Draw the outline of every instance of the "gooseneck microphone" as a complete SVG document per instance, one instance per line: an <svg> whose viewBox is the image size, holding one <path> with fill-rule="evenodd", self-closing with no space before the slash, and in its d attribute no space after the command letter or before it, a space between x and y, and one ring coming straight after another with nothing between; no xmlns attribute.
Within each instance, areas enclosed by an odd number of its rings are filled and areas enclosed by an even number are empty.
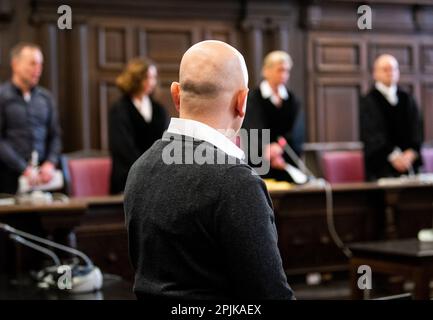
<svg viewBox="0 0 433 320"><path fill-rule="evenodd" d="M101 289L103 282L103 277L100 269L95 266L89 257L82 252L78 250L37 236L14 228L4 223L0 223L0 229L8 233L11 239L21 244L51 257L55 265L50 267L45 268L36 274L36 278L40 287L47 288L65 289L60 287L58 282L54 280L59 277L59 274L68 270L70 271L69 288L69 292L74 293L82 293L95 291ZM40 244L66 252L80 258L85 262L84 266L79 264L67 265L62 265L60 260L54 252L45 247Z"/></svg>
<svg viewBox="0 0 433 320"><path fill-rule="evenodd" d="M52 247L79 257L86 263L87 267L94 267L93 263L88 256L87 256L82 252L73 248L65 246L49 240L28 233L14 228L6 224L0 223L0 228L9 233L17 235L23 238L28 239Z"/></svg>

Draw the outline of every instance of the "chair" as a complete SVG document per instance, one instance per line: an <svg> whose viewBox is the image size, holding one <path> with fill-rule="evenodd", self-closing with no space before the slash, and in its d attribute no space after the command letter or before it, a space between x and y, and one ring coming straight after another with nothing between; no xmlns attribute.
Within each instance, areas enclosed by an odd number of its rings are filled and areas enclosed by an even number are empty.
<svg viewBox="0 0 433 320"><path fill-rule="evenodd" d="M327 151L322 153L322 165L324 178L331 183L357 182L361 182L365 180L365 173L363 153L362 151L359 150L355 151Z"/></svg>
<svg viewBox="0 0 433 320"><path fill-rule="evenodd" d="M433 148L424 148L421 150L421 154L423 162L424 172L431 173L433 173Z"/></svg>
<svg viewBox="0 0 433 320"><path fill-rule="evenodd" d="M97 151L81 151L79 152L62 156L62 163L68 194L73 197L84 197L109 195L110 191L110 179L112 167L112 162L110 157L105 153Z"/></svg>

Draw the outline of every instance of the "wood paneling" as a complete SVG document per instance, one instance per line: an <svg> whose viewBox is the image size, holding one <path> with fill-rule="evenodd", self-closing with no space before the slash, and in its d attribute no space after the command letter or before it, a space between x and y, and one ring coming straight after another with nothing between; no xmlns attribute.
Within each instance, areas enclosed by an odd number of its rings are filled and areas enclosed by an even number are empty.
<svg viewBox="0 0 433 320"><path fill-rule="evenodd" d="M330 78L318 79L316 86L317 97L315 114L317 121L318 134L322 141L326 142L333 141L357 141L359 138L358 113L358 103L361 87L358 79L343 79L337 80Z"/></svg>
<svg viewBox="0 0 433 320"><path fill-rule="evenodd" d="M376 56L384 52L394 54L399 61L402 75L401 85L413 93L425 115L431 114L430 79L433 73L433 40L430 35L433 28L433 4L427 0L387 0L369 1L373 14L373 29L360 31L357 27L359 1L338 0L302 1L213 0L204 2L197 0L126 1L74 0L71 4L73 8L73 30L65 31L56 29L58 0L36 0L33 7L26 1L6 1L6 6L0 7L0 79L5 78L9 72L7 54L12 43L6 41L32 40L42 44L46 58L42 84L50 89L58 101L66 152L84 148L103 149L107 148L107 112L117 89L113 86L114 80L129 59L138 55L146 55L155 60L159 68L159 88L154 97L164 104L171 115L176 115L169 89L171 82L177 80L179 64L183 52L192 44L205 39L219 39L235 45L245 56L249 70L250 88L255 87L261 79L261 67L263 58L269 51L279 49L287 50L292 56L294 64L289 85L302 102L306 111L308 142L357 140L357 122L355 118L358 106L356 95L365 93L372 84L371 69ZM334 114L341 114L346 120L335 127ZM425 120L426 139L433 139L433 132ZM326 83L325 79L333 79L333 83Z"/></svg>
<svg viewBox="0 0 433 320"><path fill-rule="evenodd" d="M126 27L105 26L98 28L98 49L99 67L103 69L120 71L124 65L132 56L131 36L130 29Z"/></svg>
<svg viewBox="0 0 433 320"><path fill-rule="evenodd" d="M315 55L315 64L317 72L358 72L365 69L365 60L361 55L364 53L361 49L362 43L359 41L348 39L321 38L316 40L314 45Z"/></svg>
<svg viewBox="0 0 433 320"><path fill-rule="evenodd" d="M100 133L101 149L108 150L108 146L109 142L108 137L108 118L109 110L112 105L116 100L120 98L121 94L113 81L107 80L109 81L101 81L99 85L99 105Z"/></svg>
<svg viewBox="0 0 433 320"><path fill-rule="evenodd" d="M433 83L433 79L429 82L425 82L422 87L422 111L424 120L424 124L425 140L432 141L433 139Z"/></svg>
<svg viewBox="0 0 433 320"><path fill-rule="evenodd" d="M425 45L421 45L420 51L421 55L421 68L423 72L431 74L433 73L433 44L428 45L424 44Z"/></svg>
<svg viewBox="0 0 433 320"><path fill-rule="evenodd" d="M0 28L0 81L6 80L10 72L9 71L9 56L8 52L11 45L10 42L10 37L7 31L7 30L1 28L1 25Z"/></svg>

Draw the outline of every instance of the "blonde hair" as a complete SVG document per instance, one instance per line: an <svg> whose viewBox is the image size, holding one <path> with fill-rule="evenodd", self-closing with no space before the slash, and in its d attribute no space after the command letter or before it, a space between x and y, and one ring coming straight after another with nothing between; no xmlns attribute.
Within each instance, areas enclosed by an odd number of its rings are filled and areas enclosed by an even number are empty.
<svg viewBox="0 0 433 320"><path fill-rule="evenodd" d="M116 84L121 91L126 94L131 96L137 94L142 90L142 83L147 77L148 68L152 66L156 67L153 61L147 58L143 57L139 57L130 60L123 71L116 79Z"/></svg>
<svg viewBox="0 0 433 320"><path fill-rule="evenodd" d="M293 64L292 58L291 58L289 54L284 51L276 50L278 51L273 51L269 53L265 56L263 64L263 68L267 68L272 66L277 63L281 63L284 62L289 64L289 68L292 68Z"/></svg>
<svg viewBox="0 0 433 320"><path fill-rule="evenodd" d="M24 48L28 48L35 49L42 53L41 47L38 45L34 43L28 42L19 42L11 49L10 54L10 59L12 60L19 57Z"/></svg>

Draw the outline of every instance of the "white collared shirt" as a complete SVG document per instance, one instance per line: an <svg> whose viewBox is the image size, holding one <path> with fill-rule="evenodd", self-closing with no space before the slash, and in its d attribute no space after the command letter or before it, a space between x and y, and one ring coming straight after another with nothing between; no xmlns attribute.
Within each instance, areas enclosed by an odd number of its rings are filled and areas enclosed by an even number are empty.
<svg viewBox="0 0 433 320"><path fill-rule="evenodd" d="M398 104L397 87L396 85L393 85L389 87L380 82L376 82L375 84L375 88L381 93L392 106L394 106Z"/></svg>
<svg viewBox="0 0 433 320"><path fill-rule="evenodd" d="M201 122L193 120L187 119L175 118L171 118L171 120L167 132L175 134L184 135L199 140L205 141L215 146L227 154L241 160L244 159L245 155L243 151L239 147L223 134L217 130Z"/></svg>
<svg viewBox="0 0 433 320"><path fill-rule="evenodd" d="M267 80L263 80L260 84L260 88L261 94L263 98L267 99L269 98L272 103L276 106L278 106L279 102L280 99L278 97L273 91L268 81ZM278 89L278 93L279 97L283 100L287 100L289 97L288 91L284 85L279 85Z"/></svg>
<svg viewBox="0 0 433 320"><path fill-rule="evenodd" d="M133 103L146 122L149 123L152 121L152 104L150 99L149 96L145 95L141 100L133 98Z"/></svg>

